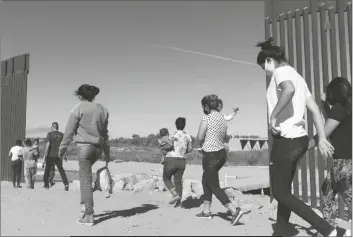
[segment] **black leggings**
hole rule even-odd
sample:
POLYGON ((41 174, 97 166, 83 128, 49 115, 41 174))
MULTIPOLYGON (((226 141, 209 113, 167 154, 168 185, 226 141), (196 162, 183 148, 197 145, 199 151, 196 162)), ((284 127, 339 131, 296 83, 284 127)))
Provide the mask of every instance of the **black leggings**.
POLYGON ((14 186, 16 186, 16 181, 18 186, 19 184, 20 186, 21 179, 22 165, 22 161, 19 159, 18 159, 14 161, 11 161, 12 171, 12 181, 14 186))
POLYGON ((213 152, 207 152, 203 151, 203 157, 202 161, 203 171, 202 182, 204 194, 204 200, 211 203, 212 199, 212 194, 214 194, 219 201, 224 205, 231 203, 231 202, 224 190, 220 188, 219 179, 219 170, 224 166, 227 157, 227 153, 225 149, 213 152))
POLYGON ((295 138, 286 138, 279 136, 274 136, 273 145, 270 158, 270 177, 271 187, 274 198, 278 201, 277 218, 277 224, 285 224, 289 222, 290 215, 292 211, 309 223, 324 236, 328 236, 334 229, 331 225, 319 216, 308 206, 306 204, 291 193, 291 186, 296 170, 297 165, 301 157, 304 155, 308 148, 308 137, 306 136, 295 138))

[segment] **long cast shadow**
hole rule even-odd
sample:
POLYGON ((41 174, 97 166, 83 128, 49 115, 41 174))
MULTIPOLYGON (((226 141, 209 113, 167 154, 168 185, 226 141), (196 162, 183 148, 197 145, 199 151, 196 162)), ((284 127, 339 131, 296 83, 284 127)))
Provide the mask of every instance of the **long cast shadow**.
POLYGON ((99 218, 95 220, 95 224, 98 224, 102 222, 113 218, 120 217, 128 217, 133 216, 138 214, 142 214, 159 208, 159 206, 151 204, 144 204, 139 207, 136 207, 128 209, 123 210, 109 211, 106 212, 101 214, 94 215, 95 218, 99 218))
POLYGON ((203 204, 203 200, 202 195, 200 199, 189 197, 185 200, 182 203, 182 207, 185 209, 190 209, 199 207, 203 204))

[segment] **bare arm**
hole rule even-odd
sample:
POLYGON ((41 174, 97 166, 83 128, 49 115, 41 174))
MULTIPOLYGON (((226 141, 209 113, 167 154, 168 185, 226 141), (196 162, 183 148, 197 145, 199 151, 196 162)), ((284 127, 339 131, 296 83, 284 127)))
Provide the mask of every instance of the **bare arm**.
POLYGON ((286 80, 286 81, 281 82, 279 86, 281 88, 281 92, 277 103, 271 115, 271 119, 276 119, 284 108, 287 106, 292 99, 294 95, 295 91, 294 85, 293 84, 290 80, 286 80))
MULTIPOLYGON (((324 128, 326 138, 327 137, 329 137, 335 129, 339 126, 340 122, 336 120, 329 118, 328 118, 325 123, 324 128)), ((309 148, 307 149, 311 149, 313 148, 317 145, 318 141, 318 135, 315 135, 309 142, 309 148)))
POLYGON ((333 152, 334 149, 332 145, 327 141, 325 131, 324 122, 322 117, 318 106, 312 96, 309 96, 306 101, 306 105, 308 109, 313 115, 313 119, 315 127, 317 132, 319 148, 321 153, 325 156, 331 156, 333 152))
POLYGON ((192 152, 193 148, 191 136, 187 146, 187 152, 185 153, 189 153, 192 152))
POLYGON ((317 132, 318 138, 319 140, 324 139, 326 139, 325 129, 324 126, 324 122, 320 112, 320 110, 318 106, 312 96, 309 96, 306 101, 306 105, 309 111, 312 113, 313 117, 314 124, 317 132))
POLYGON ((207 122, 206 120, 202 120, 199 126, 198 133, 196 138, 200 143, 201 146, 204 142, 207 130, 208 127, 207 122))

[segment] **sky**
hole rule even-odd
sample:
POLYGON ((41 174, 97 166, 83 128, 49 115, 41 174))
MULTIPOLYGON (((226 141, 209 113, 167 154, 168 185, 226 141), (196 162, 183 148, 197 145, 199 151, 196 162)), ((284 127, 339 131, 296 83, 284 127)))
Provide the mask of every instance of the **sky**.
POLYGON ((145 136, 158 133, 160 128, 166 127, 171 131, 175 130, 174 122, 177 117, 187 117, 186 131, 195 136, 203 115, 201 104, 202 97, 211 93, 217 94, 224 101, 224 112, 229 114, 234 106, 241 109, 228 127, 228 134, 255 135, 266 137, 267 133, 265 90, 265 75, 259 66, 241 63, 164 47, 167 46, 216 55, 237 60, 255 63, 259 49, 253 46, 259 41, 264 40, 264 3, 260 1, 193 1, 174 1, 86 2, 34 2, 1 2, 0 19, 2 38, 1 60, 25 53, 30 53, 30 71, 28 79, 27 122, 27 136, 45 136, 52 122, 58 121, 63 132, 70 110, 79 102, 73 93, 82 83, 92 84, 100 88, 100 94, 96 97, 96 101, 106 106, 110 113, 109 131, 112 138, 130 137, 134 134, 145 136))

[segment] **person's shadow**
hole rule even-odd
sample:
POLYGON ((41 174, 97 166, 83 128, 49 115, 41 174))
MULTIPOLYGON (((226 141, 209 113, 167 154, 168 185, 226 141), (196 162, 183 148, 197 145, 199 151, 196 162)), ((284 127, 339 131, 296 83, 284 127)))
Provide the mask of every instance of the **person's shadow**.
POLYGON ((154 210, 160 208, 156 205, 150 204, 144 204, 139 207, 136 207, 128 209, 123 210, 109 211, 105 212, 101 214, 94 215, 95 218, 99 218, 95 220, 95 224, 98 224, 102 222, 113 218, 120 217, 128 217, 133 216, 138 214, 142 214, 152 210, 154 210))
POLYGON ((185 200, 182 203, 182 208, 186 209, 190 209, 200 207, 203 203, 203 198, 201 195, 200 199, 189 197, 185 200))

